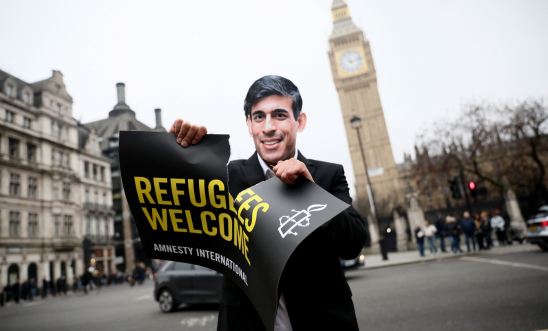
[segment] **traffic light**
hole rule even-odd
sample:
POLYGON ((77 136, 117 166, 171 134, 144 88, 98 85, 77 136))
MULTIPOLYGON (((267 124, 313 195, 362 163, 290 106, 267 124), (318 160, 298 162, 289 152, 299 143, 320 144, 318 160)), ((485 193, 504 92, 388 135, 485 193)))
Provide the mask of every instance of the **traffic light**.
POLYGON ((468 185, 470 190, 470 194, 472 198, 475 198, 477 194, 476 186, 475 182, 471 181, 470 181, 468 185))
POLYGON ((452 198, 455 199, 460 199, 462 198, 460 189, 458 181, 458 177, 453 177, 455 178, 449 179, 450 189, 452 194, 452 198))

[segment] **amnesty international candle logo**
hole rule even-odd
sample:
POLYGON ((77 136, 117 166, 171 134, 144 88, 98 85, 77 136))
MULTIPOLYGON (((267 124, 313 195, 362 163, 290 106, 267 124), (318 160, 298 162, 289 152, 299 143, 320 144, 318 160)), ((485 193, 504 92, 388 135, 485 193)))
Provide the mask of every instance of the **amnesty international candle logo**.
POLYGON ((286 263, 297 246, 313 231, 349 206, 305 178, 299 178, 294 186, 285 184, 275 177, 238 193, 234 200, 229 192, 230 178, 228 178, 227 166, 230 156, 229 136, 225 135, 206 135, 199 144, 183 148, 177 144, 174 134, 154 132, 122 131, 120 135, 120 164, 124 191, 146 255, 151 258, 184 262, 204 266, 219 272, 239 286, 253 303, 267 330, 273 330, 278 300, 278 283, 286 263))
POLYGON ((308 207, 308 209, 299 211, 293 210, 291 211, 297 213, 290 217, 288 216, 283 216, 279 219, 280 221, 280 226, 278 230, 283 239, 288 234, 296 235, 299 233, 291 231, 297 226, 302 227, 306 227, 310 225, 310 212, 315 211, 323 210, 328 205, 322 205, 316 204, 308 207), (284 230, 287 224, 288 228, 284 230), (298 217, 302 217, 301 218, 297 220, 298 217))

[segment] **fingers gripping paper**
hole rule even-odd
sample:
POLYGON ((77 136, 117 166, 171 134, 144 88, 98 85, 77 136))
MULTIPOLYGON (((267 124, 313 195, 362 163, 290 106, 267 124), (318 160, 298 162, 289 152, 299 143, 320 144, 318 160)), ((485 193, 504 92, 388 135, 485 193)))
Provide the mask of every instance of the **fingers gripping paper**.
POLYGON ((123 131, 120 135, 120 163, 124 190, 147 257, 197 264, 218 271, 238 285, 249 298, 257 311, 267 330, 273 330, 278 300, 278 283, 286 263, 297 246, 313 231, 348 207, 346 203, 339 200, 312 182, 302 177, 293 185, 285 184, 275 177, 243 191, 233 200, 227 190, 230 183, 227 173, 227 164, 230 156, 229 135, 206 135, 199 144, 183 148, 177 144, 174 134, 153 132, 123 131))

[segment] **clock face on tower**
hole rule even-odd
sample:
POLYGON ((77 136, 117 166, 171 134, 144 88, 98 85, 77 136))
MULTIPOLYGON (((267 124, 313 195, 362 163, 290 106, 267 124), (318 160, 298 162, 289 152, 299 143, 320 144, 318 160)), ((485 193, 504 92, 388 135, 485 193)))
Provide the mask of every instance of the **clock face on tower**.
POLYGON ((343 69, 344 70, 348 72, 353 72, 360 68, 362 64, 362 57, 357 52, 353 51, 349 51, 342 56, 340 60, 340 64, 343 69))

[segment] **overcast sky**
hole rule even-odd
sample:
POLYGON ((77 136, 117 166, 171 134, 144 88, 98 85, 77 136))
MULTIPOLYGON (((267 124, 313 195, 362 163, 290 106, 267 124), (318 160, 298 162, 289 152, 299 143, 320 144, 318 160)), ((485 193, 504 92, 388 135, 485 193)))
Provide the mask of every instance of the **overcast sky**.
MULTIPOLYGON (((332 0, 222 1, 19 1, 0 0, 0 68, 25 81, 32 82, 48 78, 52 69, 61 70, 68 90, 74 99, 73 116, 84 123, 105 118, 116 103, 116 82, 126 83, 126 100, 143 123, 154 126, 154 108, 162 108, 164 125, 167 129, 177 116, 207 126, 213 133, 230 133, 233 158, 248 158, 255 147, 247 133, 243 111, 243 101, 247 90, 254 80, 268 74, 282 75, 292 80, 300 89, 309 121, 307 129, 299 136, 298 147, 306 157, 344 164, 353 191, 353 174, 337 95, 331 76, 327 55, 332 24, 330 12, 332 0)), ((347 0, 354 22, 363 29, 370 42, 376 66, 380 94, 396 162, 402 162, 404 152, 412 152, 416 136, 437 118, 455 115, 462 104, 474 100, 500 101, 548 96, 548 1, 478 1, 406 1, 347 0)))

